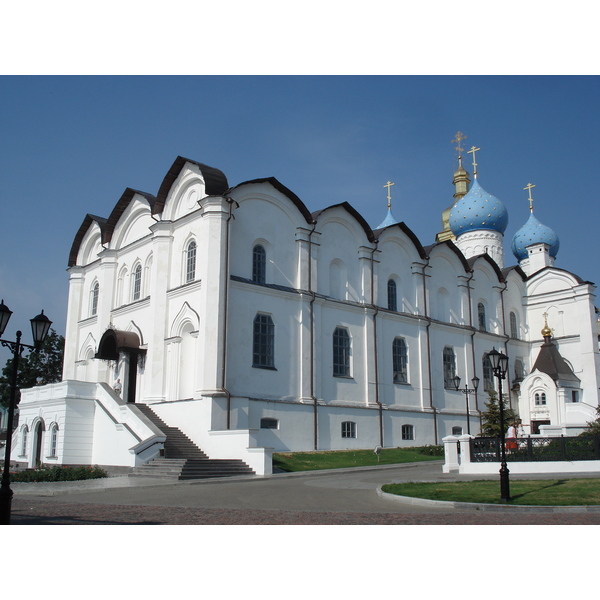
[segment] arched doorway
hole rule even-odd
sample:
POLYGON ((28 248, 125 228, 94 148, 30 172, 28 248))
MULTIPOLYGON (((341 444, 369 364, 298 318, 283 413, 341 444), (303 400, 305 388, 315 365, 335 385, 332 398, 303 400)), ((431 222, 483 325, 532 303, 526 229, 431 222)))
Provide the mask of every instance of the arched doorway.
POLYGON ((34 430, 32 456, 32 464, 29 466, 36 467, 42 463, 43 434, 45 430, 44 424, 41 419, 36 425, 34 430))
POLYGON ((123 399, 127 402, 134 403, 136 396, 138 363, 138 359, 144 355, 146 351, 140 348, 140 341, 138 335, 134 332, 126 332, 113 329, 108 329, 104 333, 99 343, 97 352, 94 358, 102 360, 113 361, 118 364, 122 354, 124 355, 123 366, 124 370, 123 375, 124 379, 123 384, 123 399))

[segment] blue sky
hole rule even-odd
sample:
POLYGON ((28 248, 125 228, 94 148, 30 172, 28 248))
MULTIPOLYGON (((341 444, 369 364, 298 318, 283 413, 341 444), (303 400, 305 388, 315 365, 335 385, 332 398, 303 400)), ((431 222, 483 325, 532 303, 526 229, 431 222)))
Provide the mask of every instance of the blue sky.
MULTIPOLYGON (((600 275, 594 244, 599 215, 600 77, 594 76, 29 76, 0 76, 0 195, 4 212, 0 225, 0 294, 14 313, 10 326, 29 332, 28 320, 43 308, 60 333, 64 333, 68 281, 67 260, 73 238, 87 212, 106 217, 127 186, 154 194, 178 154, 222 169, 232 186, 253 178, 273 176, 299 196, 311 211, 347 200, 375 228, 386 215, 386 182, 391 179, 394 217, 408 224, 424 245, 432 243, 441 226, 441 213, 452 201, 456 155, 451 140, 459 129, 468 136, 463 145, 481 148, 477 156, 480 185, 504 202, 510 214, 505 239, 506 264, 515 264, 509 249, 513 234, 528 219, 527 183, 534 183, 535 216, 558 233, 561 244, 556 266, 598 283, 600 275)), ((469 157, 464 166, 472 173, 469 157)))

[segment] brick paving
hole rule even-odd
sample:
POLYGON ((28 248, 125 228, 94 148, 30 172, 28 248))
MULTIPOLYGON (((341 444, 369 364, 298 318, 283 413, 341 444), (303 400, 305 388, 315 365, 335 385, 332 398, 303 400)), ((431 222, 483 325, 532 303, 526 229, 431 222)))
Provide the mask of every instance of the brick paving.
POLYGON ((506 512, 487 513, 454 511, 441 513, 399 513, 267 510, 253 509, 231 509, 99 504, 50 501, 36 498, 17 497, 13 498, 12 525, 124 525, 129 524, 150 525, 449 525, 600 525, 600 513, 538 513, 518 514, 506 512))

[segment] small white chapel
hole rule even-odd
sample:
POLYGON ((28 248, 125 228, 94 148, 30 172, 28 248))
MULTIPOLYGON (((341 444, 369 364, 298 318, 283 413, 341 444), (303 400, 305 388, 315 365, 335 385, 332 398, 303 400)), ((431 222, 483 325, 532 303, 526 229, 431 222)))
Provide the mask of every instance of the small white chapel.
POLYGON ((530 434, 575 435, 596 417, 600 372, 594 284, 558 267, 559 236, 534 213, 533 185, 515 182, 515 189, 529 195, 530 214, 509 244, 512 265, 504 251, 508 212, 503 202, 481 187, 473 148, 473 174, 463 167, 461 136, 457 135, 458 164, 453 179, 453 202, 444 212, 435 242, 424 245, 405 223, 394 218, 388 181, 388 212, 383 222, 374 228, 345 201, 311 212, 300 198, 272 176, 231 185, 221 170, 180 156, 173 162, 156 194, 126 188, 108 217, 87 214, 75 236, 68 259, 69 287, 63 382, 21 390, 18 426, 14 432, 12 460, 25 464, 97 465, 135 469, 167 456, 169 430, 178 429, 211 459, 239 459, 259 475, 270 474, 272 452, 438 445, 446 435, 477 434, 489 392, 498 388, 487 355, 494 347, 509 356, 509 371, 502 391, 530 434), (476 376, 480 382, 473 394, 462 391, 476 376))

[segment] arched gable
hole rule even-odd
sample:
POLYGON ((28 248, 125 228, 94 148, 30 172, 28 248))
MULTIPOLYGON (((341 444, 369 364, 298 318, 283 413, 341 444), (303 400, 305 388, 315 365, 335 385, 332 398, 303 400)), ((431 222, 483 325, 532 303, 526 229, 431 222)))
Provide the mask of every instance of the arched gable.
POLYGON ((415 234, 412 231, 404 222, 400 222, 385 228, 373 232, 375 237, 380 243, 379 249, 381 249, 381 244, 390 240, 395 240, 408 251, 408 245, 405 241, 409 241, 411 245, 417 253, 419 257, 424 260, 427 259, 427 253, 415 234))
MULTIPOLYGON (((286 198, 300 213, 306 222, 311 225, 315 222, 311 214, 299 197, 282 184, 274 177, 263 178, 251 180, 241 183, 226 191, 230 195, 235 199, 241 201, 242 197, 246 196, 246 186, 251 186, 263 184, 267 184, 286 198)), ((251 188, 247 193, 252 194, 251 188)))
POLYGON ((470 258, 467 260, 470 270, 474 271, 477 268, 481 268, 488 272, 493 271, 499 283, 504 283, 504 277, 503 273, 500 269, 497 264, 488 254, 484 253, 470 258), (486 265, 483 267, 482 263, 486 265))
POLYGON ((374 243, 376 240, 375 234, 366 221, 349 203, 344 202, 339 204, 333 205, 312 214, 314 220, 319 226, 319 220, 323 221, 328 217, 327 213, 335 209, 341 209, 346 212, 359 226, 369 242, 374 243))
POLYGON ((225 194, 229 188, 226 176, 220 170, 184 157, 178 156, 164 178, 157 195, 156 200, 152 207, 152 214, 159 214, 164 212, 169 196, 173 196, 173 188, 176 183, 181 183, 181 176, 185 169, 189 172, 195 173, 197 178, 199 175, 203 183, 204 191, 204 196, 220 196, 225 194))
POLYGON ((93 252, 93 249, 101 245, 107 220, 98 216, 87 214, 75 237, 69 255, 68 264, 69 268, 79 263, 84 264, 84 257, 90 257, 93 252))
POLYGON ((564 290, 569 290, 580 285, 587 283, 577 276, 565 270, 547 267, 530 276, 527 281, 528 294, 533 295, 564 290))
MULTIPOLYGON (((118 225, 121 231, 127 230, 131 223, 125 225, 121 222, 121 218, 130 206, 135 200, 139 200, 143 202, 147 205, 147 211, 149 215, 157 199, 150 194, 130 188, 127 188, 113 209, 106 223, 103 233, 102 243, 106 244, 112 242, 115 231, 118 225)), ((112 247, 119 247, 123 244, 114 244, 113 242, 112 247)))
POLYGON ((187 301, 183 303, 181 308, 171 324, 170 329, 169 337, 176 337, 181 335, 186 325, 191 323, 192 331, 198 331, 200 321, 198 313, 190 307, 187 301))

